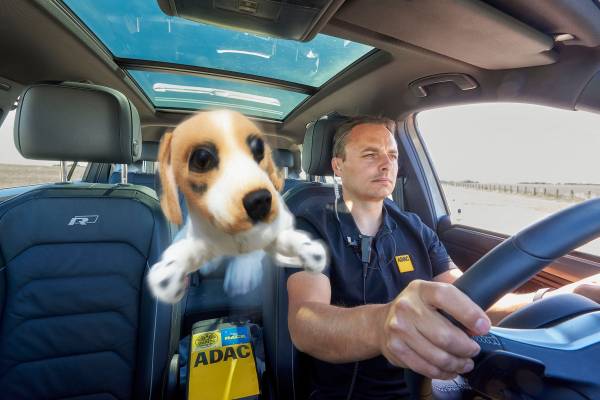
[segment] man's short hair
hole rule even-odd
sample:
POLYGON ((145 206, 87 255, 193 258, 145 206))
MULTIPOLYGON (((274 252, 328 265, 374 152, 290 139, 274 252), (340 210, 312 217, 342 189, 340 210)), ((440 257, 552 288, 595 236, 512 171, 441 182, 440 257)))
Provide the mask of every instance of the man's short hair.
POLYGON ((345 147, 347 140, 349 134, 355 126, 365 124, 371 124, 382 125, 390 131, 390 133, 394 134, 396 125, 394 121, 386 117, 363 115, 352 117, 340 126, 337 128, 333 141, 333 157, 337 157, 345 159, 345 147))

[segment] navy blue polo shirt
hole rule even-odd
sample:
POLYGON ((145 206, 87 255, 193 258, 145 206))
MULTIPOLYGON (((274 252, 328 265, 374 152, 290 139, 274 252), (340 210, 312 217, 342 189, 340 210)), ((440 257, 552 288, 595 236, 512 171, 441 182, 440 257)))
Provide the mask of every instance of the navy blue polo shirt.
MULTIPOLYGON (((401 211, 391 200, 384 200, 382 223, 376 235, 372 238, 370 260, 363 283, 363 266, 360 248, 361 234, 353 218, 341 199, 338 203, 338 221, 333 202, 318 209, 302 210, 296 217, 296 228, 308 232, 313 238, 322 240, 328 245, 329 263, 323 273, 329 277, 331 285, 331 304, 344 307, 391 302, 413 279, 429 280, 449 269, 451 260, 434 231, 424 224, 416 214, 401 211)), ((382 355, 375 358, 359 362, 352 399, 397 399, 409 395, 403 378, 404 370, 391 365, 382 355)), ((334 364, 311 358, 311 399, 346 399, 356 363, 334 364)))

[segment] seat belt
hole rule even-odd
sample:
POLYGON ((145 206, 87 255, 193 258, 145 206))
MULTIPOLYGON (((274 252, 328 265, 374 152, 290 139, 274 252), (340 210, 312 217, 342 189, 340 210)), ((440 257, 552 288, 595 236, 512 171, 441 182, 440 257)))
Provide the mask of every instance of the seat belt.
POLYGON ((398 176, 394 190, 392 194, 393 199, 399 207, 401 211, 405 211, 405 202, 404 189, 406 181, 406 177, 404 176, 398 176))
POLYGON ((187 301, 187 294, 182 300, 172 306, 170 328, 169 347, 167 363, 166 367, 164 371, 163 380, 162 396, 168 400, 179 398, 179 392, 181 391, 179 379, 179 368, 180 356, 178 353, 179 349, 180 332, 182 315, 185 309, 185 304, 187 301), (178 357, 174 359, 175 354, 178 354, 178 357))
POLYGON ((187 302, 187 296, 185 296, 183 300, 177 303, 172 306, 170 336, 170 359, 178 350, 180 337, 181 319, 183 313, 184 305, 184 301, 187 302))

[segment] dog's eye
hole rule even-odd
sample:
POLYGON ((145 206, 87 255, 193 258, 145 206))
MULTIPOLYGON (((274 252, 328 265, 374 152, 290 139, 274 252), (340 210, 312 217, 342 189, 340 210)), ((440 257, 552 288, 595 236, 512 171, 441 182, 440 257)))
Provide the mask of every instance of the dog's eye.
POLYGON ((259 163, 264 157, 264 143, 262 139, 256 136, 249 136, 247 140, 248 145, 251 151, 256 162, 259 163))
POLYGON ((201 173, 206 172, 217 167, 218 163, 218 159, 216 155, 216 149, 212 146, 203 146, 193 151, 190 157, 189 162, 189 169, 192 171, 201 173))

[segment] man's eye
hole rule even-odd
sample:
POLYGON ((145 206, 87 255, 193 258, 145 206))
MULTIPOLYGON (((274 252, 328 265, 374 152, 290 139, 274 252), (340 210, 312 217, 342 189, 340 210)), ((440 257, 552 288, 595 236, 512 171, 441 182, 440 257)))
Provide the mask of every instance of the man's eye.
POLYGON ((262 139, 253 135, 248 137, 247 143, 256 162, 259 163, 264 157, 264 143, 262 139))
POLYGON ((398 159, 398 155, 396 154, 390 154, 390 158, 393 160, 397 160, 398 159))
POLYGON ((373 153, 367 153, 369 154, 365 154, 364 157, 367 158, 374 158, 375 156, 375 154, 373 153))
POLYGON ((201 147, 194 150, 189 159, 189 169, 194 172, 203 173, 215 168, 218 166, 218 158, 216 154, 216 150, 213 146, 208 145, 201 147))

